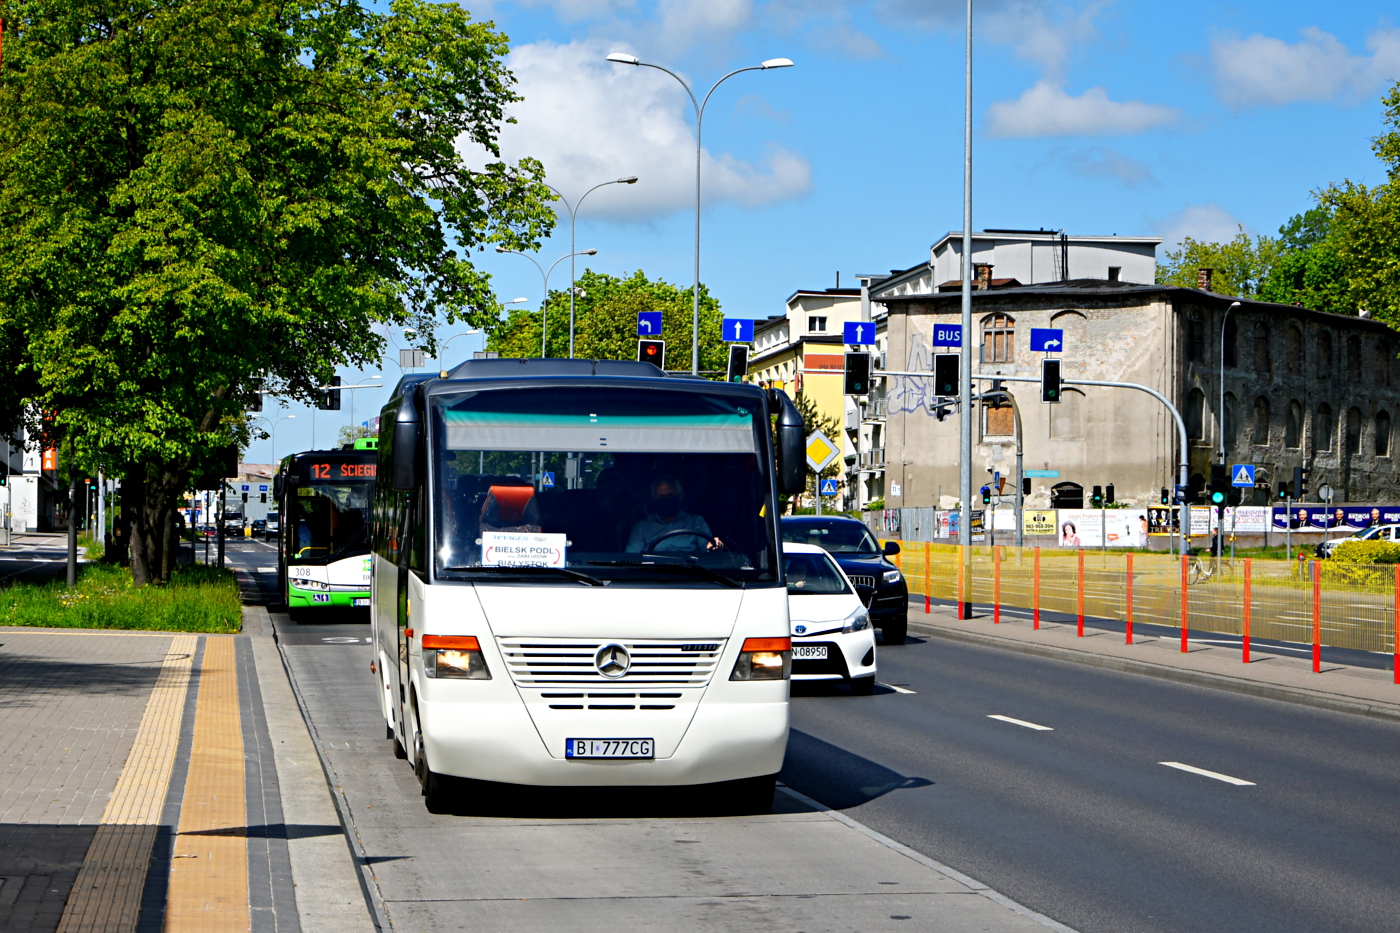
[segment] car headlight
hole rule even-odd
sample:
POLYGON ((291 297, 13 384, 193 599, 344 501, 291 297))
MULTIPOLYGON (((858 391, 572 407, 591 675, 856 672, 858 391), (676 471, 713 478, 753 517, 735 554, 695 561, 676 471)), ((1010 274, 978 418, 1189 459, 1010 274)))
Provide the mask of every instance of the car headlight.
POLYGON ((847 617, 843 622, 842 633, 849 633, 863 630, 869 627, 870 621, 868 612, 863 605, 847 617))
POLYGON ((887 584, 898 584, 902 579, 902 574, 898 569, 884 572, 883 577, 883 582, 887 584))

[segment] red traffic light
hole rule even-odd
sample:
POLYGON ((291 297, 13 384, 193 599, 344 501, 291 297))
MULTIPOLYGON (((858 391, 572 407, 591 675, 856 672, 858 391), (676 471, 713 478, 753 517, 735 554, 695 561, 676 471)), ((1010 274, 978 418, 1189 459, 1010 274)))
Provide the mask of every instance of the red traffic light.
POLYGON ((665 370, 665 341, 641 339, 638 343, 638 361, 651 363, 661 369, 665 370))

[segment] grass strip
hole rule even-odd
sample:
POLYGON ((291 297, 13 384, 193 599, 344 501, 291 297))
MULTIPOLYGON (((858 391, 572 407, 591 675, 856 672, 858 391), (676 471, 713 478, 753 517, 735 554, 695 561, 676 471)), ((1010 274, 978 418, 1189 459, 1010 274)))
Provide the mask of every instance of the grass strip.
POLYGON ((168 586, 133 587, 129 569, 101 564, 83 564, 76 587, 70 589, 61 580, 44 584, 17 583, 0 591, 0 625, 46 627, 169 631, 227 634, 239 632, 241 625, 241 603, 237 581, 230 570, 198 565, 176 569, 168 586))

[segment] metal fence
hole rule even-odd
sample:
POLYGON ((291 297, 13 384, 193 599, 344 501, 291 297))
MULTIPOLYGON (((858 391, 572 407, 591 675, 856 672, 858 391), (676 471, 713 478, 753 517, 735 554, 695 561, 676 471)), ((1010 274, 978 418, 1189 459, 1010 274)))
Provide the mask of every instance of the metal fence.
POLYGON ((1041 611, 1072 615, 1082 624, 1085 617, 1169 626, 1188 631, 1219 633, 1315 645, 1314 661, 1321 646, 1395 654, 1400 665, 1400 565, 1343 564, 1329 561, 1225 560, 1136 552, 975 546, 970 548, 902 538, 901 553, 894 558, 904 573, 911 593, 959 603, 991 604, 995 616, 1000 606, 1029 609, 1037 620, 1041 611))

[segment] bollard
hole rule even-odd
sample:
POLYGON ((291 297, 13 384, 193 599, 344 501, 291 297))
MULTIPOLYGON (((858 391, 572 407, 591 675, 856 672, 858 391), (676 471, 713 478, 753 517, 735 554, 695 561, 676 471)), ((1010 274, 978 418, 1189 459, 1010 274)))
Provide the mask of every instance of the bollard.
POLYGON ((1001 612, 1000 608, 1001 580, 1001 547, 993 545, 993 568, 994 572, 993 589, 993 608, 994 624, 999 624, 1001 612))
POLYGON ((1181 653, 1188 653, 1189 614, 1188 591, 1189 557, 1183 553, 1181 560, 1181 642, 1180 647, 1181 653))
POLYGON ((1133 641, 1133 577, 1134 555, 1130 550, 1126 555, 1126 631, 1125 644, 1131 645, 1133 641))
MULTIPOLYGON (((1033 573, 1033 629, 1038 630, 1040 626, 1040 589, 1041 585, 1040 566, 1041 549, 1038 545, 1034 550, 1033 573)), ((1400 564, 1397 564, 1397 587, 1400 588, 1400 564)), ((1397 682, 1400 682, 1400 660, 1397 660, 1397 682)), ((1400 626, 1400 608, 1397 608, 1397 625, 1400 626)), ((1396 658, 1400 658, 1399 653, 1396 658)))
MULTIPOLYGON (((1246 664, 1250 663, 1250 634, 1251 614, 1252 558, 1246 558, 1244 562, 1243 615, 1242 661, 1246 664)), ((1396 567, 1400 571, 1400 564, 1396 567)))
POLYGON ((957 561, 957 619, 966 620, 970 615, 965 599, 966 595, 965 588, 966 565, 965 558, 966 546, 959 545, 957 561))
POLYGON ((924 542, 924 572, 925 614, 931 614, 931 542, 924 542))
POLYGON ((1320 673, 1321 664, 1320 659, 1320 570, 1319 561, 1313 560, 1312 565, 1313 599, 1313 645, 1312 656, 1314 673, 1320 673))
POLYGON ((1081 547, 1078 551, 1077 594, 1077 629, 1078 637, 1083 637, 1084 631, 1084 552, 1081 547))

